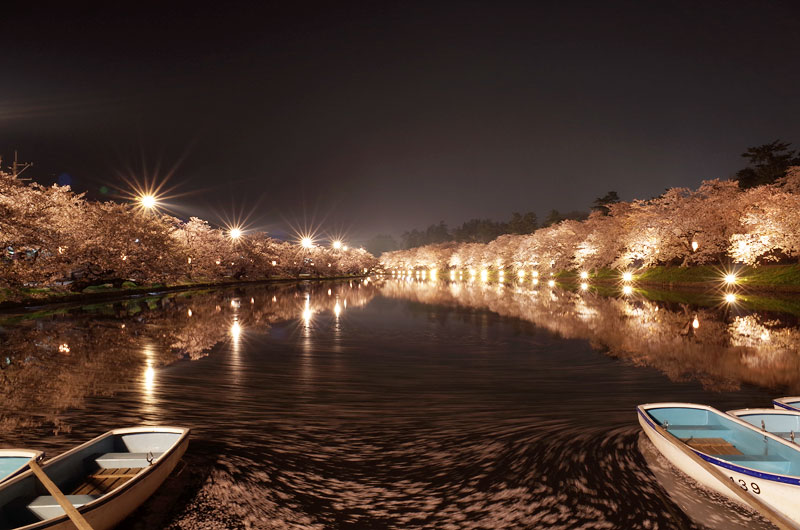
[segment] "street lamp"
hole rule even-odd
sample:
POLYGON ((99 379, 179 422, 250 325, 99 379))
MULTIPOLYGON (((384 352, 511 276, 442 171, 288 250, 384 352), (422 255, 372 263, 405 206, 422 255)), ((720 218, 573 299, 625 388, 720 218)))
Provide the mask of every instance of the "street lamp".
POLYGON ((141 196, 139 200, 143 208, 148 209, 152 209, 156 206, 157 202, 156 197, 151 194, 146 194, 141 196))
POLYGON ((307 249, 309 249, 313 247, 313 240, 309 237, 303 237, 301 240, 301 246, 307 249))
POLYGON ((335 240, 334 242, 333 240, 332 246, 333 248, 338 250, 342 248, 342 242, 339 240, 335 240))

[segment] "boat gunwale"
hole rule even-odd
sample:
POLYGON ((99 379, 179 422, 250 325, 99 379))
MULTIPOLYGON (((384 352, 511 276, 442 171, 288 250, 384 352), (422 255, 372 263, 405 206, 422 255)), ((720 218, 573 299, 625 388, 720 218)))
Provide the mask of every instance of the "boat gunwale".
MULTIPOLYGON (((71 449, 45 462, 41 467, 45 471, 51 464, 67 458, 73 454, 90 445, 100 441, 110 436, 127 434, 150 433, 171 433, 180 435, 168 450, 164 451, 154 463, 141 471, 118 487, 77 508, 78 512, 84 515, 115 499, 146 478, 173 454, 187 439, 190 433, 190 428, 168 426, 156 427, 139 426, 135 427, 113 429, 71 449)), ((59 516, 39 521, 20 527, 14 530, 43 529, 70 520, 66 513, 59 516)), ((33 472, 29 470, 1 483, 0 489, 31 476, 33 472)))
POLYGON ((780 407, 776 410, 786 410, 791 411, 800 412, 800 406, 791 405, 786 402, 790 401, 795 402, 800 402, 800 396, 787 396, 773 399, 772 403, 774 407, 780 407))
POLYGON ((800 410, 796 409, 789 410, 785 409, 765 408, 753 408, 735 409, 724 412, 731 416, 738 418, 743 415, 752 414, 765 414, 763 415, 771 414, 789 416, 800 416, 800 410))
POLYGON ((786 475, 761 471, 756 469, 738 465, 722 459, 712 456, 686 444, 672 434, 672 440, 664 436, 655 429, 655 424, 647 411, 656 408, 687 408, 705 410, 718 414, 747 428, 762 436, 766 436, 773 440, 791 448, 798 453, 798 457, 800 460, 800 447, 766 431, 762 431, 754 426, 735 416, 732 416, 710 406, 690 403, 670 402, 663 403, 650 403, 637 406, 637 412, 645 421, 652 430, 671 444, 682 443, 699 457, 713 465, 727 469, 742 474, 770 481, 796 486, 800 486, 800 475, 786 475))

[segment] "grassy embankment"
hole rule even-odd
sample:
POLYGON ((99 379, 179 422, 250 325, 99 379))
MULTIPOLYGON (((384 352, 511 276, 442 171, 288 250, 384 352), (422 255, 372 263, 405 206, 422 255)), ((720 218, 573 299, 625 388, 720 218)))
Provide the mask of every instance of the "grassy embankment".
POLYGON ((115 298, 120 296, 142 294, 152 292, 163 292, 244 284, 278 282, 288 282, 304 280, 324 280, 343 279, 360 277, 359 274, 349 276, 321 277, 277 277, 254 280, 229 280, 218 282, 185 282, 173 284, 159 284, 138 285, 132 282, 124 282, 119 289, 110 284, 106 284, 87 287, 83 291, 75 292, 59 288, 38 287, 34 288, 23 287, 19 288, 0 288, 0 309, 58 303, 100 300, 115 298))
MULTIPOLYGON (((634 273, 631 284, 633 291, 651 300, 691 304, 710 307, 724 305, 724 293, 735 293, 737 306, 752 310, 787 312, 800 317, 800 265, 772 265, 754 268, 741 266, 729 269, 719 266, 673 267, 655 267, 634 273), (731 285, 725 284, 724 275, 730 272, 736 274, 736 283, 731 285)), ((562 272, 555 277, 564 289, 576 290, 582 281, 589 283, 589 289, 602 295, 618 295, 623 283, 619 271, 604 269, 591 273, 588 280, 581 280, 577 271, 562 272)))

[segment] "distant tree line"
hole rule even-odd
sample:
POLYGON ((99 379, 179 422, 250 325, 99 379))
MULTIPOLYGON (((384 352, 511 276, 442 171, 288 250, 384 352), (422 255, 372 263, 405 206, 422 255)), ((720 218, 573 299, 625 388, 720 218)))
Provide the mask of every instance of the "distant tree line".
POLYGON ((583 211, 572 211, 564 213, 554 209, 549 212, 544 221, 540 224, 536 213, 531 211, 523 214, 516 212, 512 213, 511 219, 507 221, 496 221, 489 219, 471 219, 452 229, 443 221, 431 225, 424 229, 413 229, 402 234, 399 242, 391 235, 381 234, 374 237, 366 243, 365 248, 375 255, 394 250, 415 248, 421 246, 446 242, 487 243, 504 234, 529 234, 542 227, 547 227, 568 219, 580 221, 586 219, 589 214, 583 211))
POLYGON ((612 191, 594 201, 592 214, 584 220, 565 219, 524 234, 505 233, 488 243, 477 241, 440 242, 388 253, 380 257, 384 266, 394 268, 422 267, 443 269, 447 268, 538 267, 560 270, 571 268, 594 269, 605 267, 622 268, 661 265, 693 265, 730 261, 752 265, 770 262, 796 262, 800 256, 800 161, 788 143, 776 142, 748 149, 743 155, 750 163, 730 179, 704 181, 698 189, 671 188, 654 198, 624 202, 612 191))

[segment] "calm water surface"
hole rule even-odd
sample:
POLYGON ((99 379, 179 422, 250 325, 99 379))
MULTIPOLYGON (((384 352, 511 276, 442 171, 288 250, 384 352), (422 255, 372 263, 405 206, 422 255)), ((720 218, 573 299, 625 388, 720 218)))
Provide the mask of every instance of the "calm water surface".
POLYGON ((115 427, 139 424, 171 424, 193 427, 192 442, 178 473, 125 524, 124 528, 683 528, 755 526, 761 523, 720 503, 699 514, 685 503, 697 495, 690 482, 672 472, 641 436, 633 408, 640 403, 665 400, 703 402, 724 409, 767 405, 776 394, 800 393, 797 321, 789 315, 736 312, 546 288, 384 280, 262 286, 150 296, 82 307, 63 307, 0 315, 3 407, 0 411, 0 445, 26 445, 54 454, 115 427), (669 478, 685 490, 683 500, 658 485, 669 478))

